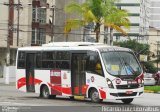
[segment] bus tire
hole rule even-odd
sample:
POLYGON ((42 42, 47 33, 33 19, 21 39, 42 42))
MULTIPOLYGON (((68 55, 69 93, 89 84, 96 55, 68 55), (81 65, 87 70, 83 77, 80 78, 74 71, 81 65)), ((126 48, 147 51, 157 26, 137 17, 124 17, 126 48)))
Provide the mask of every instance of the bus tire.
POLYGON ((125 104, 130 104, 133 100, 133 98, 128 98, 130 99, 122 99, 122 102, 125 104))
POLYGON ((69 97, 71 101, 75 100, 74 97, 75 96, 71 96, 69 97))
POLYGON ((91 90, 90 95, 91 101, 95 103, 103 102, 101 101, 103 100, 99 98, 99 94, 97 90, 96 89, 92 89, 94 90, 91 90))
POLYGON ((56 95, 50 95, 49 98, 54 99, 56 98, 56 95))
POLYGON ((49 90, 47 86, 43 86, 41 93, 42 98, 43 98, 47 99, 51 97, 50 96, 49 90))

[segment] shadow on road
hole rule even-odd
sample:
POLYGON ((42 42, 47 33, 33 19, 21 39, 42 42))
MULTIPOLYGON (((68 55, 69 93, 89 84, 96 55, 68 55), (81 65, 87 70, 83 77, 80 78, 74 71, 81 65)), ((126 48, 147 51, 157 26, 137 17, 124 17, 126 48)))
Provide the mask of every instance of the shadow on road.
MULTIPOLYGON (((72 100, 68 97, 59 97, 48 99, 44 99, 40 97, 32 96, 34 97, 29 96, 25 97, 20 97, 23 99, 28 99, 29 100, 30 99, 35 100, 33 99, 38 100, 36 99, 40 100, 53 102, 51 101, 62 101, 66 102, 67 101, 69 103, 84 103, 90 105, 94 105, 92 106, 97 105, 97 106, 100 105, 98 106, 103 105, 115 105, 116 107, 116 105, 120 106, 124 106, 126 104, 124 104, 120 101, 114 100, 116 101, 112 100, 114 101, 108 101, 106 100, 100 103, 95 103, 91 102, 91 100, 90 99, 82 100, 75 100, 77 99, 72 100)), ((132 105, 137 106, 135 104, 130 104, 128 105, 132 105)))

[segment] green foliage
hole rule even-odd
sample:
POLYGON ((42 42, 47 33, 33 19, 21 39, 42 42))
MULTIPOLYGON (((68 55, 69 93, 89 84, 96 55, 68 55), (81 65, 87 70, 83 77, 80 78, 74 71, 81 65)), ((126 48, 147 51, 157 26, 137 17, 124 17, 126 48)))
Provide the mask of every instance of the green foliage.
POLYGON ((65 26, 64 31, 66 34, 70 32, 72 29, 85 26, 91 23, 91 22, 95 23, 95 27, 94 30, 96 34, 96 40, 98 43, 100 35, 100 26, 103 25, 107 27, 109 27, 118 31, 125 35, 126 35, 126 32, 120 27, 123 26, 125 27, 123 28, 128 28, 129 24, 129 20, 127 19, 128 15, 127 11, 118 9, 114 3, 115 2, 119 1, 117 0, 86 0, 85 2, 81 4, 74 2, 71 3, 66 5, 65 7, 65 11, 68 13, 74 14, 75 15, 76 13, 79 18, 75 18, 77 17, 67 20, 65 26), (78 20, 81 22, 77 22, 78 20), (73 20, 76 20, 76 23, 75 21, 73 20), (74 23, 69 23, 72 22, 74 23), (81 25, 76 25, 79 24, 81 25), (79 17, 80 16, 82 17, 79 17))
POLYGON ((157 69, 152 62, 144 62, 143 64, 145 67, 145 72, 152 73, 156 73, 157 71, 157 69))
POLYGON ((121 46, 119 47, 124 47, 132 49, 135 53, 136 54, 138 55, 141 54, 149 55, 150 51, 149 52, 150 46, 151 45, 138 43, 136 40, 127 40, 129 41, 118 42, 114 42, 114 45, 121 46))
MULTIPOLYGON (((150 50, 149 52, 150 46, 147 44, 143 44, 139 43, 135 40, 127 40, 129 41, 119 42, 114 42, 114 45, 127 48, 132 49, 135 53, 138 58, 140 54, 143 54, 148 55, 149 58, 150 50)), ((155 73, 157 69, 156 68, 153 63, 154 62, 151 62, 147 61, 149 62, 144 62, 142 63, 144 67, 144 71, 146 72, 155 73)))
POLYGON ((160 86, 145 86, 144 89, 145 90, 156 92, 160 92, 160 86))

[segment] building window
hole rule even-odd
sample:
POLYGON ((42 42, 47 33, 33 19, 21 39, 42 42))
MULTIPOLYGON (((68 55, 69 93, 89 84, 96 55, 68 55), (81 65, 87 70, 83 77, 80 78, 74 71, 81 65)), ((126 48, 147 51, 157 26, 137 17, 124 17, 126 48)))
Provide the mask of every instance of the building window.
POLYGON ((46 23, 46 10, 47 9, 39 8, 38 13, 38 18, 40 23, 46 23))
POLYGON ((46 9, 44 8, 39 8, 41 7, 37 8, 38 7, 32 9, 32 22, 35 22, 46 23, 46 9))
POLYGON ((32 31, 32 44, 40 45, 45 44, 46 38, 46 29, 40 28, 41 29, 37 29, 33 28, 32 31))
POLYGON ((46 29, 39 29, 39 31, 37 37, 37 44, 40 45, 44 44, 46 39, 45 36, 46 38, 46 29))
POLYGON ((37 14, 36 8, 33 8, 32 11, 32 22, 36 22, 36 12, 37 14))

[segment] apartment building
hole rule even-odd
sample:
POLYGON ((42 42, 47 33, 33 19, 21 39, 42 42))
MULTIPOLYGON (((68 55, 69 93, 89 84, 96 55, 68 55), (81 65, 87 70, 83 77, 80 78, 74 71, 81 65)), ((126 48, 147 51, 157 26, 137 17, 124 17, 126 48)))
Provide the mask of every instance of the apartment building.
POLYGON ((149 39, 150 49, 153 53, 153 54, 156 56, 152 58, 153 60, 157 59, 157 55, 160 55, 160 0, 150 0, 150 15, 149 22, 150 28, 149 39))
MULTIPOLYGON (((10 65, 15 67, 16 51, 18 47, 31 46, 39 46, 43 44, 48 43, 52 41, 82 41, 80 33, 82 32, 78 30, 76 30, 72 31, 68 36, 68 40, 63 32, 66 19, 73 16, 69 15, 66 15, 64 11, 64 6, 72 0, 1 0, 0 3, 0 56, 0 77, 4 77, 4 73, 6 65, 7 48, 10 48, 10 65), (8 43, 9 47, 7 47, 7 40, 9 40, 9 45, 8 43)), ((84 0, 73 0, 80 3, 84 0)))
POLYGON ((121 41, 131 39, 135 39, 140 42, 147 43, 148 38, 147 36, 149 29, 149 18, 147 17, 149 12, 148 13, 149 5, 149 0, 121 0, 120 2, 116 4, 119 9, 123 9, 128 11, 129 15, 129 17, 128 17, 131 23, 130 29, 125 31, 129 34, 128 35, 126 38, 126 36, 124 37, 121 33, 115 32, 114 35, 114 40, 117 41, 121 41))
POLYGON ((160 29, 160 0, 150 0, 151 4, 150 9, 150 26, 156 28, 156 29, 160 29))
POLYGON ((7 44, 10 45, 10 61, 11 65, 14 65, 15 63, 16 48, 17 48, 14 43, 14 36, 13 36, 15 32, 16 32, 14 26, 13 28, 14 22, 14 15, 13 13, 14 7, 11 6, 9 9, 9 7, 4 5, 5 3, 10 4, 14 4, 14 1, 12 0, 8 1, 4 0, 1 0, 0 3, 0 78, 3 77, 4 69, 7 61, 6 57, 7 53, 7 44))

